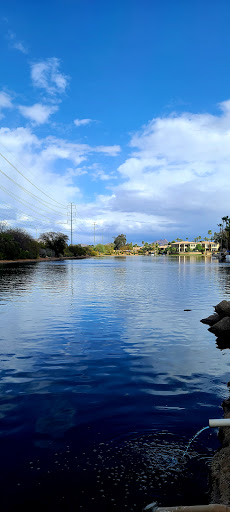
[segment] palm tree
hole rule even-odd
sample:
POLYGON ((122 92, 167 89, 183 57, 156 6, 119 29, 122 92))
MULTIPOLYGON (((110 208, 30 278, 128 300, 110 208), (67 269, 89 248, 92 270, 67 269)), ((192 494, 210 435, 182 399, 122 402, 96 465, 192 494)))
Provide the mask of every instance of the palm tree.
POLYGON ((225 222, 225 228, 227 224, 227 222, 229 217, 228 216, 224 216, 223 218, 222 216, 222 221, 225 222))
POLYGON ((223 229, 223 224, 219 223, 221 224, 218 224, 218 227, 220 227, 221 239, 221 248, 222 250, 223 240, 223 231, 222 227, 223 229))

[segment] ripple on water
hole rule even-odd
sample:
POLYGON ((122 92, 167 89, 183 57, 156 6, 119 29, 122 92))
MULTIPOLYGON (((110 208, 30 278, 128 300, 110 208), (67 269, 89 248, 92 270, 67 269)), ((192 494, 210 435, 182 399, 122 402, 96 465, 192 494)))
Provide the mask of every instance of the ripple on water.
POLYGON ((50 499, 57 506, 62 499, 88 511, 93 503, 96 510, 106 511, 111 510, 128 511, 141 510, 150 502, 157 501, 158 505, 179 505, 186 502, 191 504, 196 503, 198 499, 208 502, 207 472, 210 460, 210 454, 204 446, 198 451, 192 450, 187 458, 182 458, 187 441, 167 431, 163 431, 137 436, 131 436, 126 439, 95 443, 92 449, 76 453, 72 443, 58 448, 54 452, 53 447, 48 448, 49 458, 28 460, 28 470, 31 474, 33 491, 39 490, 39 499, 42 505, 42 496, 48 503, 50 499), (204 491, 204 480, 207 484, 204 491))

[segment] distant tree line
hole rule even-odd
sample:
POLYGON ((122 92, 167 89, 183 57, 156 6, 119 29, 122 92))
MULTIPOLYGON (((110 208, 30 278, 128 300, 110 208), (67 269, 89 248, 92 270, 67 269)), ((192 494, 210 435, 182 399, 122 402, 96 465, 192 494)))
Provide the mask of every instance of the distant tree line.
MULTIPOLYGON (((71 257, 105 255, 110 255, 117 252, 121 253, 126 252, 136 254, 136 249, 137 245, 127 241, 125 233, 114 237, 114 243, 81 246, 81 244, 68 244, 69 237, 61 232, 46 232, 41 234, 37 241, 28 233, 25 230, 17 228, 8 228, 2 223, 0 223, 0 260, 35 259, 39 257, 60 257, 62 256, 71 257)), ((227 216, 222 218, 222 223, 218 224, 221 230, 209 238, 205 237, 204 240, 213 240, 228 249, 230 245, 230 218, 227 216)), ((171 244, 182 241, 181 237, 168 243, 168 247, 163 249, 157 242, 149 243, 142 241, 142 247, 138 249, 138 254, 150 254, 154 252, 155 254, 164 252, 173 254, 176 250, 171 244)), ((196 244, 195 251, 204 251, 200 243, 201 235, 193 239, 196 244)), ((212 231, 210 229, 207 234, 212 235, 212 231)))
POLYGON ((36 240, 28 233, 25 230, 17 228, 7 228, 2 224, 0 224, 0 260, 36 259, 40 257, 49 257, 53 256, 57 257, 68 256, 66 257, 92 256, 97 254, 93 247, 87 246, 83 247, 79 244, 75 245, 68 245, 68 236, 60 232, 48 232, 41 234, 38 240, 36 240))

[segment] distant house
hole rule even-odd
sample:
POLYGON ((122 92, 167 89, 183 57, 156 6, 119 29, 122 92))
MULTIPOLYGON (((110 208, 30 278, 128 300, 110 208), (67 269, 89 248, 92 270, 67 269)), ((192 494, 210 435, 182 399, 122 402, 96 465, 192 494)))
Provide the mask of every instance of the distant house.
POLYGON ((132 250, 134 253, 138 253, 142 247, 140 246, 133 246, 132 250))
POLYGON ((169 248, 171 246, 169 245, 168 244, 168 243, 164 245, 159 245, 158 249, 161 250, 165 250, 169 248))
POLYGON ((210 252, 214 252, 218 251, 219 247, 219 244, 214 242, 208 241, 191 242, 189 241, 181 241, 179 242, 171 243, 171 247, 175 248, 177 253, 192 251, 196 248, 197 244, 201 245, 205 252, 207 251, 210 252))

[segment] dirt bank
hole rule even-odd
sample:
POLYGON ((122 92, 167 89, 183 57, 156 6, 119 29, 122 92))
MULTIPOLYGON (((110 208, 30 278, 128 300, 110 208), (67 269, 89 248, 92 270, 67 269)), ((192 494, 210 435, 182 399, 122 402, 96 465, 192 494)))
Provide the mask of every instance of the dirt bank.
POLYGON ((0 264, 7 264, 24 263, 28 263, 32 262, 37 263, 45 261, 45 262, 52 261, 74 260, 79 259, 85 259, 91 257, 89 256, 80 256, 76 257, 72 256, 74 257, 49 257, 45 258, 29 259, 8 260, 0 260, 0 264))

